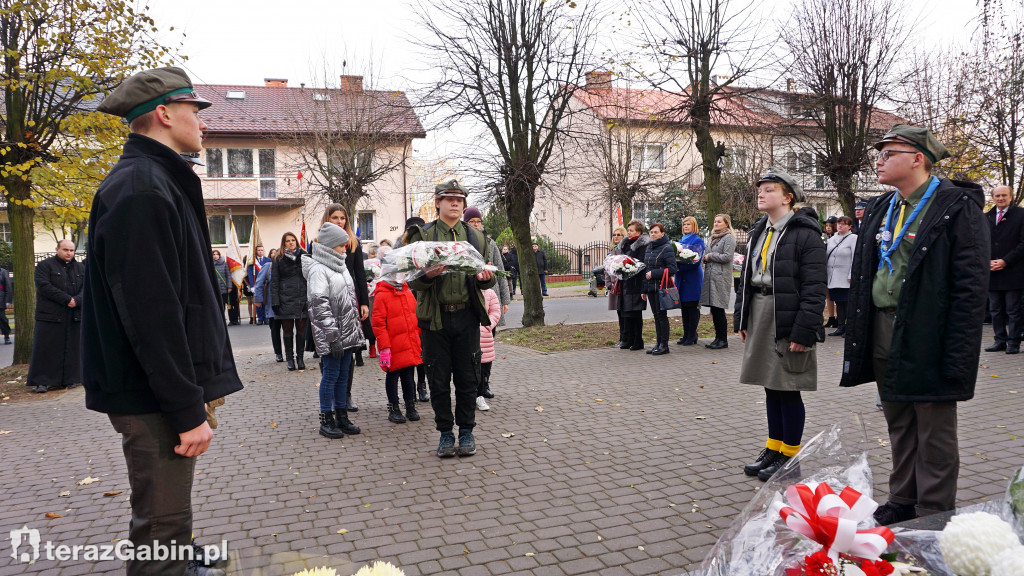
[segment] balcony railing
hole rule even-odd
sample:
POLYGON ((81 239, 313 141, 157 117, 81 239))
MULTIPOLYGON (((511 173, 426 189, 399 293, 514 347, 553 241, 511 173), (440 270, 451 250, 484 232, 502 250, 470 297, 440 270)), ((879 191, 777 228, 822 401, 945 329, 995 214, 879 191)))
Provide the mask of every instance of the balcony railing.
POLYGON ((207 200, 248 200, 267 201, 287 199, 302 199, 308 187, 302 181, 295 178, 269 177, 250 177, 246 178, 202 178, 203 197, 207 200))

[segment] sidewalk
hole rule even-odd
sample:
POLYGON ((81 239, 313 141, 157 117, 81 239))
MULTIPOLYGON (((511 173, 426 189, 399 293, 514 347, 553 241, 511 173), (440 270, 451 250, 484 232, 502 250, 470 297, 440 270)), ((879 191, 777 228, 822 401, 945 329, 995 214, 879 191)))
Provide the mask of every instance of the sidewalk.
MULTIPOLYGON (((465 459, 440 460, 432 454, 437 440, 428 406, 421 422, 398 425, 387 423, 382 372, 369 362, 356 373, 355 397, 362 409, 352 417, 364 433, 336 441, 316 435, 316 368, 292 374, 273 361, 264 326, 231 328, 245 390, 228 398, 211 450, 199 459, 194 491, 195 533, 202 544, 227 539, 233 560, 231 574, 249 576, 289 575, 307 566, 332 565, 343 576, 374 560, 388 560, 408 574, 675 575, 696 569, 714 541, 762 484, 740 470, 762 448, 765 430, 761 389, 736 383, 743 346, 735 336, 726 351, 672 345, 670 355, 660 357, 609 349, 546 355, 499 343, 493 373, 491 411, 477 414, 478 455, 465 459)), ((41 530, 41 540, 65 544, 106 543, 126 536, 129 514, 127 478, 119 441, 104 416, 85 410, 81 388, 57 398, 0 407, 0 455, 0 535, 24 525, 41 530), (86 477, 99 478, 94 484, 78 485, 86 477)), ((1010 473, 1024 462, 1024 389, 1020 356, 983 353, 977 398, 960 407, 961 469, 959 500, 964 505, 1002 494, 1010 473)), ((807 393, 807 439, 857 409, 867 415, 877 499, 884 500, 889 461, 885 429, 870 386, 838 389, 842 339, 832 338, 819 349, 819 392, 807 393)), ((0 574, 122 574, 118 561, 16 564, 6 551, 0 554, 0 574)))

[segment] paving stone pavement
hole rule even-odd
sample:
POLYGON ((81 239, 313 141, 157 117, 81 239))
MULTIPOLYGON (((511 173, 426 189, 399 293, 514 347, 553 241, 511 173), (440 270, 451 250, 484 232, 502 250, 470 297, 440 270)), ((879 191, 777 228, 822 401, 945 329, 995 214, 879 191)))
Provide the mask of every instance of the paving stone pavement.
MULTIPOLYGON (((233 561, 229 574, 243 576, 287 575, 306 567, 329 565, 345 576, 376 559, 402 566, 406 574, 676 575, 697 569, 707 550, 762 484, 743 475, 741 466, 761 449, 766 429, 761 389, 736 383, 743 346, 734 335, 726 351, 676 346, 664 357, 611 349, 545 354, 498 343, 490 412, 477 413, 478 454, 472 458, 440 460, 432 454, 437 442, 429 407, 422 408, 423 421, 401 425, 387 423, 382 372, 369 363, 356 371, 355 397, 362 409, 352 417, 364 433, 335 441, 316 435, 318 369, 289 374, 261 345, 235 348, 246 390, 227 398, 211 450, 198 460, 194 491, 195 533, 203 544, 228 540, 233 561)), ((24 525, 41 530, 41 540, 64 544, 100 544, 126 537, 129 514, 127 477, 118 438, 103 415, 86 410, 80 388, 57 398, 0 407, 0 456, 0 535, 24 525), (86 476, 99 481, 78 486, 86 476)), ((961 469, 959 499, 964 506, 1002 493, 1010 473, 1024 462, 1022 357, 983 353, 977 398, 960 406, 961 469)), ((875 409, 873 387, 837 388, 842 340, 833 338, 819 348, 819 392, 805 394, 808 415, 805 439, 856 410, 864 413, 874 445, 870 454, 878 499, 884 501, 889 462, 883 420, 875 409)), ((13 564, 5 535, 0 538, 0 574, 121 574, 124 568, 118 561, 13 564)))

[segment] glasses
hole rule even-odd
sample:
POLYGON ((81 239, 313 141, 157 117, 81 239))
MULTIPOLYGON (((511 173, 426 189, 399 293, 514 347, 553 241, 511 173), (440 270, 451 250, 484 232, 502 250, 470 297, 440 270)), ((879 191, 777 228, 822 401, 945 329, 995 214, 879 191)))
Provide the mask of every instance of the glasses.
POLYGON ((482 220, 480 219, 471 219, 467 222, 470 224, 482 224, 482 220))
POLYGON ((621 237, 624 236, 620 233, 615 233, 611 236, 616 237, 621 237))
POLYGON ((888 149, 881 151, 878 157, 881 161, 885 162, 889 161, 892 154, 899 154, 903 153, 912 154, 917 154, 919 151, 911 151, 901 150, 888 149))

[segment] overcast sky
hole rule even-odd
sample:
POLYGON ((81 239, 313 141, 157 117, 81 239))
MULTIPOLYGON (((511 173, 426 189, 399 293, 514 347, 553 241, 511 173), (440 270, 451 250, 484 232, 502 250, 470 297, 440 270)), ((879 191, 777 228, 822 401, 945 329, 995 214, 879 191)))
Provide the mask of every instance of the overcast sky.
MULTIPOLYGON (((159 36, 162 41, 177 43, 185 33, 180 51, 190 58, 183 64, 196 83, 260 85, 265 77, 287 78, 290 85, 313 85, 322 67, 316 64, 327 61, 337 69, 347 57, 352 73, 359 74, 358 64, 372 58, 379 62, 379 87, 414 92, 417 82, 429 82, 431 70, 411 40, 422 32, 411 0, 189 0, 150 0, 150 12, 161 30, 175 29, 159 36)), ((943 45, 952 40, 965 41, 974 26, 971 22, 978 11, 975 0, 903 0, 909 12, 918 15, 921 25, 920 42, 943 45)), ((413 154, 435 156, 451 149, 444 140, 458 138, 449 134, 434 134, 425 141, 416 141, 413 154)), ((780 20, 785 18, 791 0, 763 0, 764 19, 780 20)), ((603 7, 616 7, 621 0, 601 0, 603 7)))

